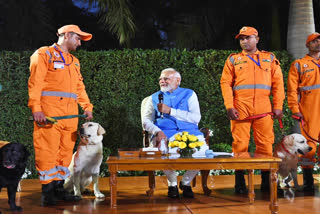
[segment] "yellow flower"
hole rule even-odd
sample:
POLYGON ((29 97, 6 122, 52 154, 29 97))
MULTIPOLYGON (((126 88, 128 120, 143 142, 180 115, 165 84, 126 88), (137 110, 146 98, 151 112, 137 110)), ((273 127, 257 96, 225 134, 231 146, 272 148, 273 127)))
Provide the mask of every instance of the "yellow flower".
POLYGON ((183 130, 182 135, 188 135, 190 133, 186 131, 184 131, 183 130))
POLYGON ((195 143, 190 143, 188 146, 193 149, 194 148, 198 145, 195 143))
POLYGON ((200 146, 204 145, 204 142, 196 142, 197 146, 202 147, 200 146))
POLYGON ((189 142, 190 141, 196 141, 199 139, 194 135, 188 135, 189 142))
POLYGON ((174 142, 169 142, 168 147, 172 147, 170 148, 174 147, 174 142))
POLYGON ((182 141, 186 142, 188 139, 186 135, 183 135, 182 137, 182 141))
POLYGON ((187 144, 184 142, 179 142, 179 148, 182 149, 186 148, 187 144))
POLYGON ((180 141, 181 141, 181 135, 180 134, 176 134, 175 136, 175 140, 180 141))
POLYGON ((174 146, 174 147, 178 147, 179 145, 179 141, 175 141, 173 142, 174 146))

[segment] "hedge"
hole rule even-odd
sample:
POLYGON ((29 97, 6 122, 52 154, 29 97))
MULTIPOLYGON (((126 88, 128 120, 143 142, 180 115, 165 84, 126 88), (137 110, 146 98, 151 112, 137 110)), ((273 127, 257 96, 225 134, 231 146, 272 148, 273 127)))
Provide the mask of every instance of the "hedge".
MULTIPOLYGON (((232 51, 216 50, 195 51, 177 50, 145 50, 135 49, 133 50, 116 50, 89 52, 80 50, 74 53, 79 59, 81 63, 81 70, 89 97, 94 105, 94 121, 99 123, 107 130, 103 140, 106 156, 110 154, 116 155, 118 148, 137 148, 142 147, 142 129, 140 115, 140 105, 143 98, 159 90, 158 80, 161 69, 172 67, 181 72, 182 78, 181 87, 191 88, 197 93, 199 100, 202 117, 199 127, 208 127, 214 135, 210 138, 210 147, 217 151, 230 151, 232 140, 229 124, 224 106, 219 84, 222 70, 226 59, 232 51)), ((32 154, 28 167, 35 176, 34 161, 34 154, 32 140, 33 123, 28 119, 32 111, 27 107, 28 95, 27 83, 29 75, 29 58, 32 53, 31 51, 17 52, 1 51, 0 56, 0 84, 4 87, 0 94, 0 140, 6 140, 12 142, 20 142, 26 145, 32 154)), ((288 69, 293 60, 286 51, 273 52, 280 61, 286 82, 288 69)), ((288 134, 293 123, 286 103, 284 109, 284 119, 285 129, 288 134)), ((280 141, 281 135, 276 121, 275 126, 276 142, 280 141)), ((254 151, 254 144, 250 143, 250 151, 254 151)), ((105 163, 102 167, 102 171, 107 172, 105 163)), ((80 123, 84 122, 81 118, 80 123)))

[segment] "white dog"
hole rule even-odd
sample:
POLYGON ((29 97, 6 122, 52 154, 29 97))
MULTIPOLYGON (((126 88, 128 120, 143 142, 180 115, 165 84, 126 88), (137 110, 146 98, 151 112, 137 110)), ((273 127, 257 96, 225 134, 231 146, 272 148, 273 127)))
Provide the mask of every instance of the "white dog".
POLYGON ((274 156, 282 159, 282 162, 280 164, 278 173, 279 177, 279 183, 282 188, 284 182, 287 187, 291 186, 289 184, 289 182, 293 179, 295 189, 299 187, 297 179, 297 174, 298 154, 304 155, 313 149, 307 144, 307 141, 305 137, 300 134, 290 134, 292 135, 285 136, 282 141, 282 142, 276 145, 274 152, 274 156))
POLYGON ((103 135, 105 131, 102 126, 97 123, 92 122, 84 123, 80 129, 80 133, 81 141, 77 148, 77 152, 74 153, 71 164, 70 164, 69 168, 71 175, 66 181, 64 185, 65 189, 70 192, 74 191, 74 195, 79 196, 81 199, 81 194, 90 183, 93 182, 93 186, 94 194, 96 198, 105 198, 104 194, 100 192, 98 182, 100 167, 103 157, 103 147, 102 143, 103 135))

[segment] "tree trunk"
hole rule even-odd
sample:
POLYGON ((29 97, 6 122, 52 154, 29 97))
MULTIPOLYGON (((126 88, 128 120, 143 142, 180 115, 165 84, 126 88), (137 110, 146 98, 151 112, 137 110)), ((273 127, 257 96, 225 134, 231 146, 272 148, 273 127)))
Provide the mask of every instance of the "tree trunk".
MULTIPOLYGON (((308 50, 306 47, 305 43, 308 35, 314 33, 315 29, 313 9, 313 4, 312 0, 290 0, 289 19, 288 24, 287 47, 288 52, 296 59, 304 57, 307 52, 308 54, 308 50)), ((299 124, 296 120, 291 132, 297 133, 301 133, 299 124)))
POLYGON ((312 0, 290 0, 289 19, 288 26, 287 45, 287 49, 289 53, 293 55, 295 59, 304 57, 308 50, 305 45, 305 42, 308 35, 315 32, 314 16, 313 9, 313 4, 312 0))

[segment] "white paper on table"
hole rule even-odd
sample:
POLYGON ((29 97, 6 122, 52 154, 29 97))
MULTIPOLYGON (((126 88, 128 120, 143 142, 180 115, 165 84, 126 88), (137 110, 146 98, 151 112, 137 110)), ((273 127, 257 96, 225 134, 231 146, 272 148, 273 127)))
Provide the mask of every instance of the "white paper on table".
POLYGON ((232 157, 234 156, 234 153, 220 152, 213 152, 214 158, 216 156, 220 156, 224 155, 232 157))
POLYGON ((146 147, 141 149, 143 150, 141 151, 158 151, 160 150, 156 147, 146 147))

